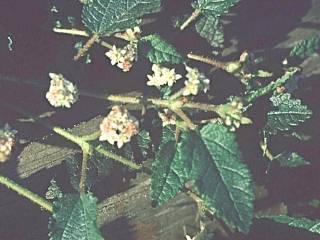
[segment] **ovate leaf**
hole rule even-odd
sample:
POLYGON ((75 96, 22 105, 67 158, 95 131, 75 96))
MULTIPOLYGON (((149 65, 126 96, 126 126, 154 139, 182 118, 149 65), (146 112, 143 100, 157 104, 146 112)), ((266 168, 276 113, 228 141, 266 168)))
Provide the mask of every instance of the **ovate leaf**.
POLYGON ((141 40, 149 43, 151 48, 147 54, 147 56, 146 56, 149 60, 151 62, 155 64, 164 64, 162 63, 178 64, 183 62, 183 58, 171 44, 167 42, 158 35, 157 34, 153 34, 142 38, 141 40))
POLYGON ((224 38, 224 34, 223 34, 221 25, 219 19, 213 16, 207 16, 209 17, 204 16, 199 19, 195 25, 196 29, 200 36, 206 39, 210 45, 216 48, 220 48, 223 46, 224 38))
POLYGON ((282 224, 285 224, 291 227, 303 229, 313 233, 320 234, 320 220, 312 220, 305 218, 300 218, 292 217, 284 215, 280 215, 276 216, 263 216, 258 218, 264 218, 269 219, 282 224))
POLYGON ((283 168, 284 167, 297 167, 311 164, 308 162, 302 157, 296 153, 294 152, 284 152, 274 157, 274 160, 277 160, 283 168))
POLYGON ((237 143, 236 142, 234 133, 230 132, 227 127, 217 124, 208 124, 201 129, 200 134, 197 140, 196 134, 192 136, 197 145, 197 151, 192 154, 194 159, 193 166, 194 164, 193 175, 197 190, 209 207, 216 210, 218 216, 222 217, 227 223, 234 225, 242 232, 248 232, 252 222, 253 212, 253 201, 254 197, 251 176, 247 167, 241 161, 241 154, 237 143))
POLYGON ((82 17, 83 22, 86 27, 92 32, 97 34, 100 36, 110 35, 113 33, 126 30, 135 26, 139 23, 139 20, 143 15, 155 12, 160 8, 161 4, 161 0, 117 0, 119 1, 111 0, 92 0, 87 4, 83 6, 82 17))
POLYGON ((180 190, 183 186, 186 180, 185 173, 183 173, 184 167, 184 163, 180 159, 180 147, 177 147, 174 132, 171 128, 167 127, 163 129, 162 137, 162 141, 157 152, 155 161, 153 162, 152 169, 153 173, 151 179, 151 198, 158 204, 164 203, 175 196, 180 190))
POLYGON ((292 99, 290 93, 284 93, 286 94, 275 95, 270 98, 275 108, 275 110, 268 112, 267 117, 267 125, 266 127, 268 131, 273 132, 277 132, 277 130, 282 131, 286 131, 290 130, 294 127, 304 122, 312 116, 312 111, 307 108, 307 106, 301 104, 301 101, 298 99, 292 99))
POLYGON ((49 224, 50 233, 49 234, 50 240, 104 240, 100 233, 96 225, 97 209, 97 199, 90 193, 81 195, 73 194, 67 194, 60 198, 54 202, 54 211, 49 224))
POLYGON ((196 0, 192 3, 192 7, 195 9, 199 9, 205 14, 209 16, 217 16, 217 17, 223 14, 228 12, 229 8, 230 8, 238 2, 240 0, 196 0))
POLYGON ((291 51, 290 54, 291 57, 296 57, 303 58, 307 57, 311 55, 317 51, 320 50, 320 36, 313 36, 309 38, 301 41, 296 44, 291 51))

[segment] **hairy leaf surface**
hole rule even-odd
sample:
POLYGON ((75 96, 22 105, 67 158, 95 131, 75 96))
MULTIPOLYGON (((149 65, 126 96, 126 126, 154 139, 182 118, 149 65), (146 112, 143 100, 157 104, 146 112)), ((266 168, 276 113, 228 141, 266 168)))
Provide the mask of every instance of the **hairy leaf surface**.
POLYGON ((205 38, 211 46, 218 48, 222 48, 224 40, 224 36, 219 19, 213 16, 209 16, 207 17, 205 16, 200 18, 197 22, 195 26, 197 31, 201 37, 205 38))
POLYGON ((196 0, 192 3, 192 7, 195 9, 199 9, 205 14, 209 16, 217 16, 217 17, 224 13, 228 12, 229 8, 236 4, 239 0, 196 0))
POLYGON ((50 220, 49 226, 50 232, 49 234, 50 240, 104 240, 100 233, 96 225, 97 209, 97 199, 90 193, 87 194, 80 195, 76 194, 67 194, 60 198, 54 202, 54 212, 50 220))
POLYGON ((275 156, 274 160, 277 160, 283 168, 284 167, 297 167, 311 164, 308 162, 302 157, 298 154, 294 152, 287 152, 287 151, 275 156))
POLYGON ((178 64, 183 62, 183 58, 171 44, 167 42, 158 35, 157 34, 153 34, 142 38, 141 40, 150 43, 151 48, 147 54, 147 59, 148 57, 149 61, 155 64, 164 64, 162 63, 178 64))
POLYGON ((93 0, 83 6, 82 17, 83 22, 86 27, 92 32, 97 34, 100 36, 110 35, 113 33, 126 30, 126 29, 131 28, 139 24, 139 20, 143 15, 155 12, 160 8, 161 4, 161 0, 93 0))
POLYGON ((279 223, 289 225, 287 226, 303 229, 313 233, 320 234, 320 220, 311 220, 306 218, 302 218, 292 217, 284 215, 280 215, 276 216, 263 216, 258 218, 264 218, 272 220, 279 223))
POLYGON ((292 99, 290 93, 284 93, 286 94, 275 95, 269 99, 272 101, 273 105, 276 109, 271 111, 267 114, 267 124, 266 129, 272 132, 276 132, 277 130, 281 131, 285 131, 290 130, 294 127, 304 122, 312 116, 312 111, 307 108, 307 106, 301 104, 301 101, 298 99, 292 99))
POLYGON ((320 36, 313 36, 309 38, 298 42, 293 48, 290 53, 291 58, 292 57, 296 57, 303 58, 307 57, 311 55, 317 51, 320 50, 320 36))

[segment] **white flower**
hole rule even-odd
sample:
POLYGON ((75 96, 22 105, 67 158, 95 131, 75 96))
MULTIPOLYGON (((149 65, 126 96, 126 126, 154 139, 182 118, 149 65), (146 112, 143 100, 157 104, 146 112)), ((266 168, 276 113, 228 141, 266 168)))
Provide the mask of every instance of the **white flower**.
POLYGON ((9 159, 13 148, 15 143, 15 139, 14 138, 17 131, 10 128, 11 127, 7 124, 5 124, 4 128, 1 128, 0 131, 0 162, 5 162, 9 159))
POLYGON ((73 105, 78 99, 79 94, 76 86, 72 83, 64 78, 62 74, 50 73, 49 72, 50 79, 51 77, 50 86, 48 92, 46 93, 46 97, 50 104, 55 107, 65 107, 70 108, 72 103, 73 105))
POLYGON ((193 95, 197 95, 199 91, 203 91, 205 93, 207 92, 210 86, 210 80, 202 73, 196 68, 191 68, 187 66, 186 67, 187 72, 186 76, 187 80, 185 82, 185 87, 183 93, 184 96, 193 95))
POLYGON ((132 30, 131 28, 126 30, 124 34, 125 34, 130 42, 137 42, 139 37, 140 37, 141 31, 140 27, 138 26, 134 27, 132 30))
POLYGON ((114 106, 110 112, 107 117, 105 117, 100 125, 100 129, 101 133, 99 140, 102 141, 107 141, 112 145, 116 143, 118 148, 121 148, 125 143, 130 141, 131 137, 137 134, 139 127, 139 123, 136 118, 129 113, 124 107, 118 106, 114 106))
POLYGON ((105 55, 111 60, 111 65, 116 65, 125 72, 128 72, 131 68, 133 66, 133 62, 137 60, 137 44, 135 43, 131 43, 122 48, 117 48, 114 44, 112 49, 108 51, 105 55))
POLYGON ((164 127, 168 125, 175 125, 176 123, 176 117, 171 111, 170 113, 168 109, 164 109, 164 112, 163 113, 159 112, 158 114, 160 118, 162 121, 163 128, 164 127))
POLYGON ((148 86, 154 86, 159 87, 167 84, 168 86, 172 86, 174 83, 182 77, 180 74, 176 74, 175 71, 175 69, 171 69, 161 66, 157 64, 153 64, 152 69, 152 71, 155 73, 152 75, 147 75, 147 76, 149 80, 147 83, 148 86))

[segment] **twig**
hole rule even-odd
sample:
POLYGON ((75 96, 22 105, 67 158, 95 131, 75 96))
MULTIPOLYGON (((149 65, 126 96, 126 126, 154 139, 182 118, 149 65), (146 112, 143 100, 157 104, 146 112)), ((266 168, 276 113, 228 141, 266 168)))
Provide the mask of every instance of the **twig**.
POLYGON ((74 61, 77 61, 88 52, 89 49, 93 46, 95 42, 99 40, 99 36, 96 34, 94 34, 86 43, 78 52, 76 56, 74 56, 74 61))
POLYGON ((82 153, 83 151, 83 156, 81 170, 80 182, 79 185, 80 193, 85 193, 86 189, 87 174, 87 170, 89 158, 90 154, 86 151, 83 148, 82 153))
POLYGON ((227 65, 228 64, 214 59, 213 59, 203 56, 198 55, 192 53, 186 54, 188 55, 186 56, 190 59, 205 63, 216 67, 220 69, 221 69, 225 70, 227 65))
POLYGON ((196 9, 188 18, 180 27, 180 29, 181 31, 185 29, 189 24, 195 20, 196 20, 196 18, 200 15, 201 11, 200 9, 196 9))
POLYGON ((42 208, 51 213, 53 212, 53 207, 52 203, 43 198, 35 193, 27 189, 15 182, 4 176, 0 174, 0 184, 1 184, 12 190, 16 192, 20 195, 28 199, 32 202, 38 205, 42 208))

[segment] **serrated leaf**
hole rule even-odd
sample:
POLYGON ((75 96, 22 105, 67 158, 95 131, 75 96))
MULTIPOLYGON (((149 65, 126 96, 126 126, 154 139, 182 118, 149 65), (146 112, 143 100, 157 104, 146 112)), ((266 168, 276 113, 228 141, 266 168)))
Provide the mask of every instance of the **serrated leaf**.
POLYGON ((120 0, 116 1, 112 0, 92 0, 87 4, 83 6, 82 16, 82 20, 85 26, 92 32, 101 36, 110 35, 113 33, 126 30, 126 29, 131 28, 139 24, 139 20, 143 15, 155 12, 161 7, 161 0, 120 0))
POLYGON ((274 134, 277 130, 282 131, 286 131, 290 130, 294 127, 304 122, 312 116, 312 111, 307 108, 307 106, 301 104, 301 101, 298 99, 292 99, 290 93, 284 93, 286 94, 275 95, 270 98, 273 104, 276 109, 268 112, 267 117, 267 122, 266 129, 274 134))
POLYGON ((175 196, 180 190, 183 186, 185 181, 185 174, 179 171, 184 170, 184 164, 180 161, 179 152, 178 148, 176 148, 176 143, 174 131, 171 128, 167 127, 163 129, 162 137, 162 141, 157 152, 155 160, 152 165, 152 169, 153 173, 151 179, 151 198, 159 204, 163 204, 164 203, 175 196))
POLYGON ((296 153, 294 152, 284 152, 274 157, 274 160, 278 161, 282 167, 297 167, 311 164, 308 162, 302 157, 296 153))
POLYGON ((151 138, 149 132, 148 132, 145 130, 140 130, 137 136, 137 142, 140 149, 143 157, 147 157, 148 154, 151 146, 151 138))
POLYGON ((200 195, 211 208, 216 210, 218 216, 222 217, 227 223, 234 225, 242 232, 248 232, 252 222, 253 212, 253 201, 254 197, 251 176, 247 167, 241 161, 241 155, 234 133, 230 132, 227 127, 217 124, 208 124, 200 130, 201 140, 197 152, 193 153, 194 160, 198 163, 193 165, 198 168, 193 170, 198 177, 195 182, 197 188, 200 195))
POLYGON ((151 34, 153 35, 149 35, 142 38, 141 39, 142 42, 147 42, 149 43, 151 48, 147 54, 146 56, 149 60, 151 62, 155 64, 162 64, 167 63, 174 64, 178 64, 183 62, 183 58, 172 45, 158 35, 156 34, 151 34))
POLYGON ((160 203, 165 202, 176 195, 188 180, 192 180, 196 191, 208 207, 214 210, 218 216, 222 218, 228 223, 235 226, 242 232, 248 232, 250 226, 252 221, 253 209, 252 203, 254 199, 251 181, 251 177, 247 168, 240 160, 241 156, 234 134, 229 131, 226 127, 218 124, 207 124, 199 133, 192 131, 182 133, 180 142, 176 145, 175 138, 173 133, 165 135, 156 159, 153 166, 152 187, 152 197, 160 203))
POLYGON ((264 218, 272 220, 279 223, 288 225, 288 226, 297 228, 304 229, 308 231, 313 233, 320 234, 320 220, 312 220, 305 218, 300 218, 292 217, 284 215, 280 215, 276 216, 262 216, 258 218, 264 218))
POLYGON ((313 36, 309 38, 298 42, 293 48, 290 53, 291 58, 292 57, 296 57, 303 58, 310 56, 317 51, 320 50, 320 36, 313 36))
MULTIPOLYGON (((104 156, 98 153, 94 152, 90 157, 88 164, 88 168, 87 172, 86 183, 87 188, 90 189, 96 183, 100 181, 106 177, 110 172, 110 170, 113 166, 113 161, 111 161, 104 156)), ((81 170, 82 158, 82 156, 74 156, 66 159, 66 166, 69 174, 70 182, 74 189, 78 191, 79 191, 79 186, 81 170)), ((114 150, 108 149, 112 151, 114 150)))
POLYGON ((81 195, 73 194, 67 194, 60 198, 54 202, 54 211, 49 224, 50 233, 49 234, 50 240, 104 240, 100 233, 96 225, 97 209, 97 199, 90 193, 81 195))
POLYGON ((200 36, 206 39, 210 45, 216 48, 220 48, 223 47, 224 39, 224 34, 223 34, 221 25, 219 19, 213 16, 207 16, 209 17, 204 16, 199 19, 196 23, 195 27, 200 36))
POLYGON ((228 12, 229 8, 230 8, 238 2, 240 0, 196 0, 192 3, 192 7, 195 9, 200 9, 201 11, 202 12, 208 16, 214 16, 218 17, 223 14, 228 12))

